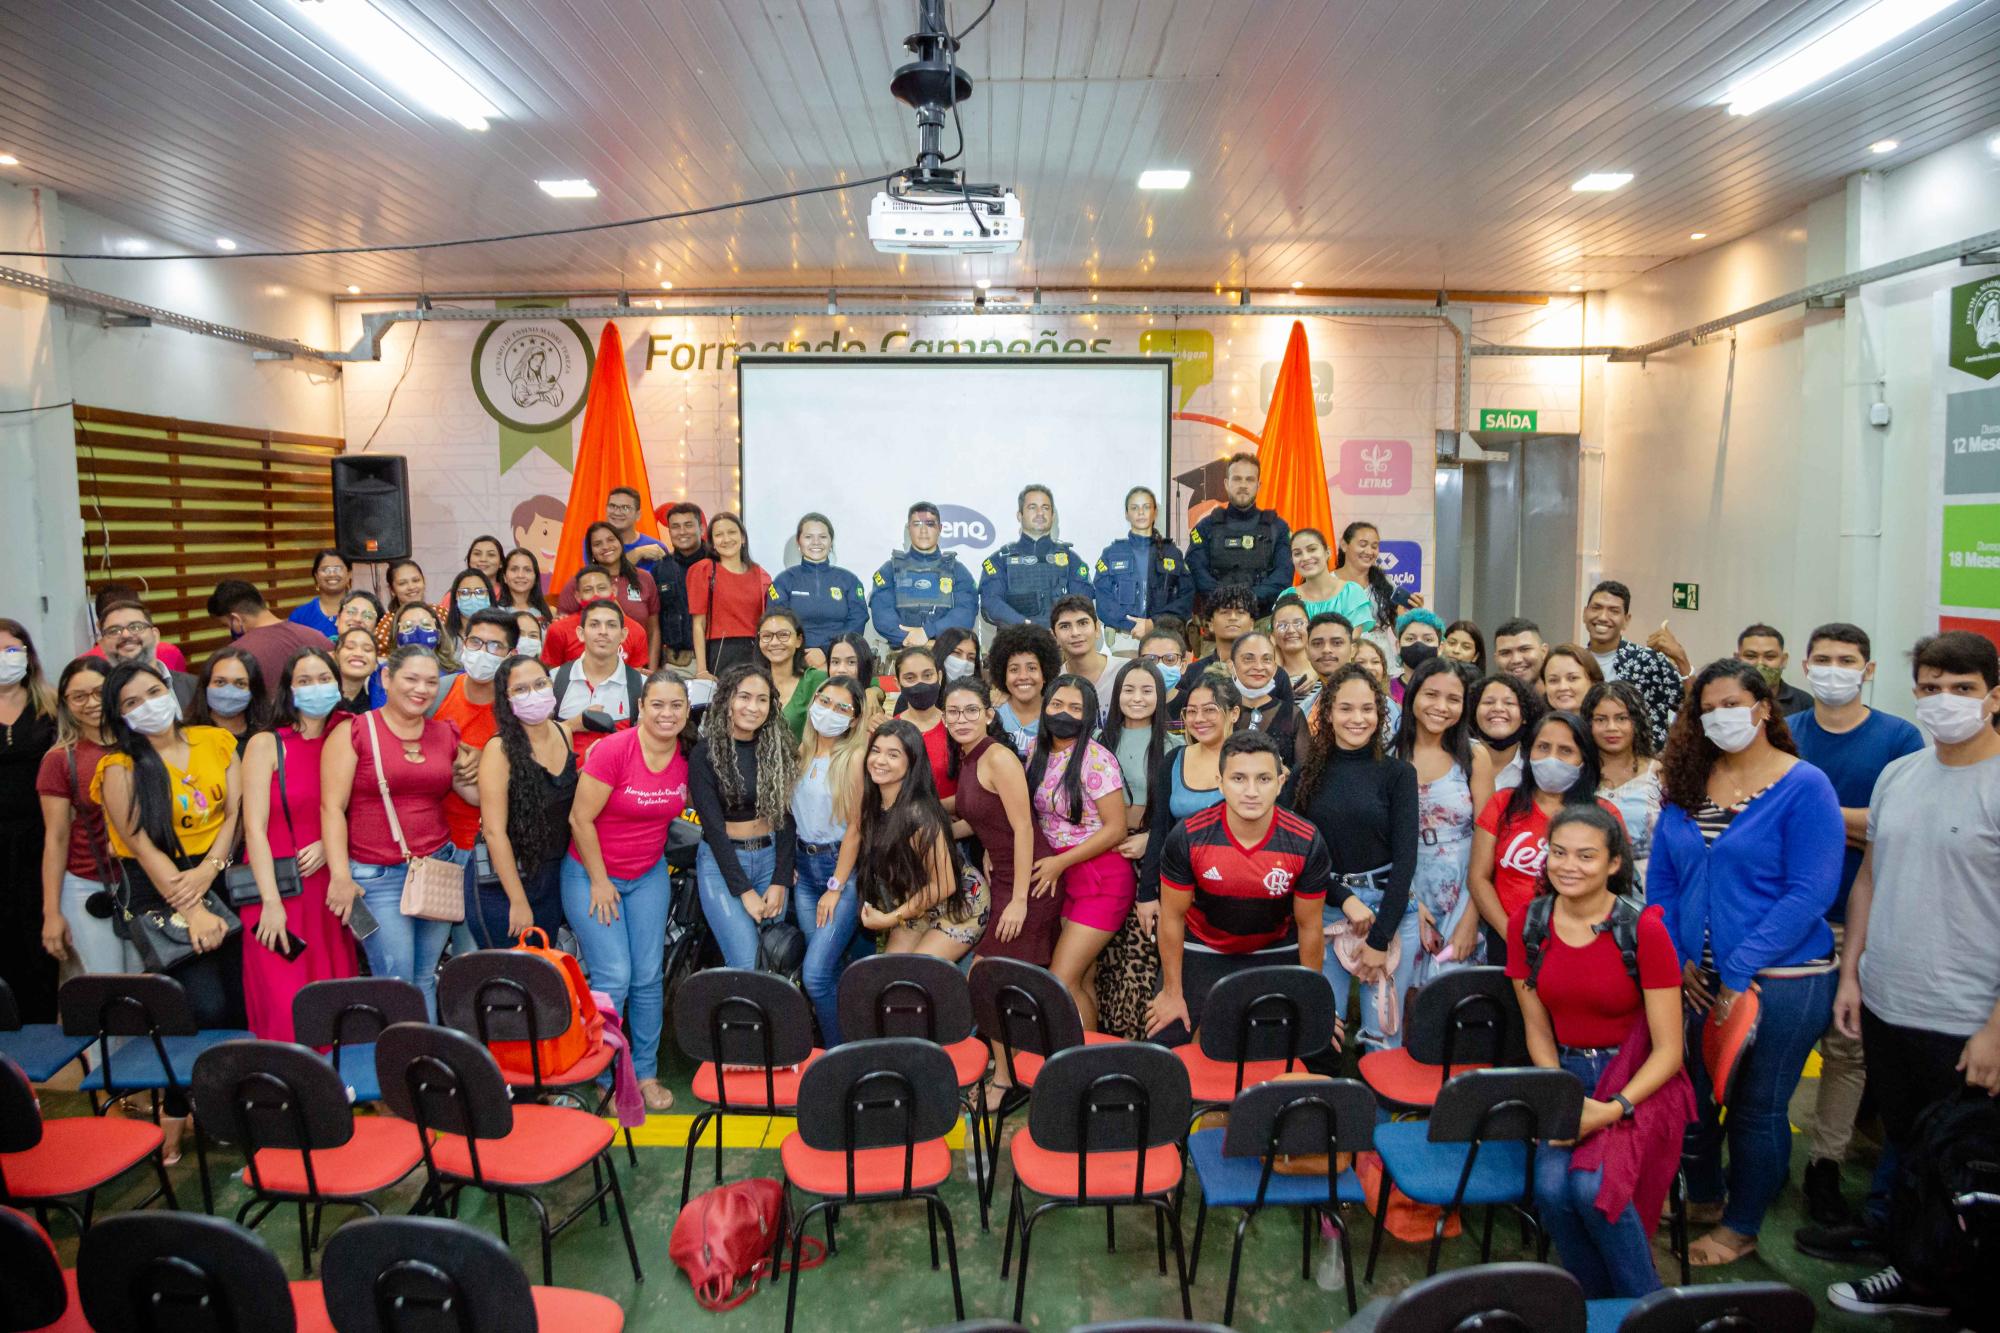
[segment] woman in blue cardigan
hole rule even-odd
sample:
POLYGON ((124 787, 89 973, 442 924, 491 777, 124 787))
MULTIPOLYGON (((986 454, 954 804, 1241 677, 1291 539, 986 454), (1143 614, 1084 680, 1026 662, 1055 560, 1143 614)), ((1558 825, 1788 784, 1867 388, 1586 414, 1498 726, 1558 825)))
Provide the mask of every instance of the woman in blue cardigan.
POLYGON ((1846 838, 1838 799, 1824 773, 1800 759, 1770 687, 1752 664, 1725 658, 1698 673, 1672 730, 1663 762, 1663 798, 1646 885, 1648 903, 1659 904, 1683 960, 1689 1047, 1698 1050, 1704 1022, 1723 1022, 1739 997, 1754 987, 1762 1005, 1755 1040, 1734 1080, 1725 1131, 1703 1060, 1689 1061, 1702 1116, 1684 1141, 1691 1220, 1720 1223, 1690 1248, 1695 1267, 1727 1265, 1754 1252, 1764 1214, 1788 1177, 1791 1149, 1787 1104, 1814 1044, 1828 1025, 1838 979, 1832 934, 1824 919, 1839 887, 1846 838), (1730 1152, 1726 1181, 1721 1162, 1725 1132, 1730 1152))

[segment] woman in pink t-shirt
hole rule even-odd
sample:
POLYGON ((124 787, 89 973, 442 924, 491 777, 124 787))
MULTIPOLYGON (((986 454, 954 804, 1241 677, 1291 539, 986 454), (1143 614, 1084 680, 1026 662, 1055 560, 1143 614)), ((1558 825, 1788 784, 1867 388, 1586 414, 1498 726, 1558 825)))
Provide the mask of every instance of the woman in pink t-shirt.
POLYGON ((609 735, 592 747, 583 762, 571 815, 572 846, 562 868, 561 889, 565 914, 580 943, 593 988, 610 994, 624 1021, 647 1109, 664 1112, 674 1100, 657 1075, 663 1016, 664 935, 672 896, 664 855, 669 829, 688 802, 688 764, 683 741, 690 711, 685 681, 672 671, 651 675, 642 689, 634 727, 609 735))

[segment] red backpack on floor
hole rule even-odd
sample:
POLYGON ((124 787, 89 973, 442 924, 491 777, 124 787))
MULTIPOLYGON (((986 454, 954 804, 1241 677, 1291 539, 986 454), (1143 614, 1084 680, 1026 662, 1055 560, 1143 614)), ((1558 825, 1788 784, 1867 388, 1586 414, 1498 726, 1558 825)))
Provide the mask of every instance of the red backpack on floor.
MULTIPOLYGON (((754 1295, 762 1278, 784 1271, 785 1265, 774 1260, 786 1239, 785 1201, 782 1184, 773 1179, 755 1179, 713 1187, 692 1199, 677 1215, 669 1239, 669 1257, 688 1277, 699 1305, 716 1313, 734 1309, 754 1295), (738 1293, 735 1287, 747 1278, 749 1286, 738 1293)), ((804 1240, 800 1269, 815 1267, 824 1261, 824 1245, 810 1236, 804 1240)))

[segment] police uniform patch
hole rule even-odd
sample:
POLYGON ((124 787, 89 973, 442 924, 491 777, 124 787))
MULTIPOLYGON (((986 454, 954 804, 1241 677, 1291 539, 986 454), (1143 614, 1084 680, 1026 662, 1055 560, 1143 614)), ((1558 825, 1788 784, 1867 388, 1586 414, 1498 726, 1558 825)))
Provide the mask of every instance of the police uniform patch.
POLYGON ((953 581, 950 576, 940 577, 939 584, 939 588, 940 592, 949 594, 952 591, 953 581))
POLYGON ((984 572, 990 575, 997 575, 997 569, 992 559, 988 558, 983 561, 984 572))
POLYGON ((1173 558, 1169 557, 1162 560, 1162 568, 1167 571, 1174 571, 1177 567, 1176 562, 1173 558))
POLYGON ((874 574, 873 579, 875 586, 879 587, 883 587, 887 586, 887 582, 882 574, 879 571, 874 574))
POLYGON ((1190 544, 1195 545, 1203 544, 1203 537, 1200 528, 1196 527, 1191 533, 1190 544))
POLYGON ((1060 567, 1066 567, 1069 559, 1067 552, 1053 552, 1049 557, 1050 562, 1060 567))
MULTIPOLYGON (((1107 565, 1102 559, 1095 563, 1096 572, 1101 573, 1107 572, 1107 565)), ((1122 564, 1118 567, 1123 568, 1122 564)))
POLYGON ((839 586, 835 586, 828 589, 828 594, 832 600, 842 600, 843 596, 843 591, 839 586))
POLYGON ((775 602, 779 599, 778 591, 773 583, 767 590, 767 600, 775 602))

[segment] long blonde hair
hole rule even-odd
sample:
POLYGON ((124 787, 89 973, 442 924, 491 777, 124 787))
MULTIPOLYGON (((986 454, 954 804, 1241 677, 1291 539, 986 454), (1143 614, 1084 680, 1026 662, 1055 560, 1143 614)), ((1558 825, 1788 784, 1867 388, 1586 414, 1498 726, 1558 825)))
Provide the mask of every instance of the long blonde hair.
MULTIPOLYGON (((836 742, 830 754, 826 778, 831 797, 832 814, 836 822, 844 826, 852 824, 856 814, 853 800, 855 785, 851 780, 854 765, 864 753, 871 734, 864 724, 868 706, 864 688, 851 677, 842 676, 823 681, 814 691, 814 700, 819 692, 831 687, 837 688, 847 695, 855 710, 850 728, 836 742)), ((808 721, 803 732, 795 763, 801 781, 818 757, 819 736, 808 721)))
POLYGON ((27 671, 21 683, 28 696, 30 712, 53 719, 57 717, 57 695, 44 674, 40 656, 26 627, 17 620, 0 618, 0 630, 19 640, 27 655, 27 671))

